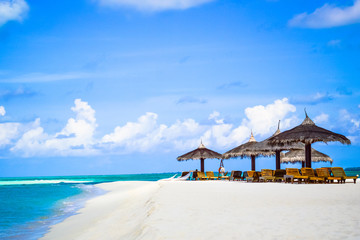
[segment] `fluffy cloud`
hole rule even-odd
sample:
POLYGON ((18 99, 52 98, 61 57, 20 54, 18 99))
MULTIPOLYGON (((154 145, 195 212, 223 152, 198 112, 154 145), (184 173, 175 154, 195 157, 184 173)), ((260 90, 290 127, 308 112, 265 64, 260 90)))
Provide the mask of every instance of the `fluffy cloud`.
POLYGON ((28 11, 29 8, 27 4, 24 0, 8 0, 4 1, 0 1, 0 26, 4 25, 6 22, 11 21, 21 21, 28 11))
POLYGON ((0 115, 3 116, 7 113, 6 112, 4 106, 0 106, 0 115))
POLYGON ((214 0, 96 0, 98 1, 100 5, 104 6, 115 7, 129 7, 134 8, 138 10, 145 11, 156 11, 173 10, 180 9, 178 10, 186 9, 200 5, 206 3, 213 1, 214 0))
POLYGON ((95 116, 95 112, 88 103, 83 101, 80 99, 75 99, 75 106, 70 109, 75 113, 76 117, 69 119, 65 127, 59 132, 53 135, 48 135, 41 126, 40 119, 35 120, 32 127, 28 130, 24 132, 22 136, 11 149, 14 152, 19 152, 26 156, 35 156, 39 155, 54 156, 83 155, 89 155, 94 154, 98 151, 92 147, 95 143, 93 135, 97 126, 95 116))
POLYGON ((21 125, 18 123, 0 123, 0 147, 11 144, 13 140, 14 140, 18 137, 19 133, 19 129, 21 125))
POLYGON ((340 110, 339 115, 342 122, 342 123, 346 124, 343 127, 348 130, 348 131, 350 134, 359 133, 360 129, 360 120, 358 115, 351 113, 345 109, 341 109, 343 110, 340 110))
POLYGON ((314 122, 317 124, 326 122, 328 121, 329 115, 327 114, 321 113, 321 114, 317 116, 314 118, 314 122))
POLYGON ((155 148, 184 150, 196 147, 199 143, 201 139, 205 145, 217 148, 227 148, 241 143, 247 140, 249 136, 252 128, 256 134, 263 135, 268 135, 274 133, 279 119, 283 121, 282 127, 287 127, 297 119, 293 117, 285 118, 289 113, 295 112, 296 108, 287 101, 289 100, 285 98, 265 106, 259 105, 245 110, 246 117, 240 126, 234 126, 233 124, 225 123, 219 112, 215 111, 211 113, 208 119, 214 122, 207 124, 201 124, 192 119, 187 119, 183 121, 177 121, 173 124, 169 126, 157 122, 158 115, 154 113, 147 113, 139 118, 136 122, 128 122, 123 126, 119 126, 114 129, 114 132, 104 136, 101 142, 113 149, 120 148, 120 151, 147 151, 155 148))
POLYGON ((134 152, 163 151, 172 151, 176 150, 183 151, 197 147, 201 139, 205 145, 211 148, 222 149, 233 147, 248 140, 251 129, 260 136, 271 135, 275 130, 279 119, 283 121, 282 127, 289 127, 297 119, 288 115, 296 110, 294 106, 285 98, 264 106, 261 105, 245 109, 245 117, 238 126, 226 122, 216 110, 210 114, 207 122, 201 124, 193 119, 178 120, 169 125, 159 123, 157 114, 149 112, 141 116, 136 120, 114 128, 113 132, 109 133, 98 139, 93 136, 97 127, 94 109, 86 102, 76 99, 72 108, 75 117, 69 119, 64 127, 55 134, 49 134, 44 131, 39 118, 30 124, 10 123, 0 124, 0 146, 11 145, 10 150, 15 154, 19 154, 26 157, 37 156, 78 156, 100 154, 124 154, 134 152))
POLYGON ((222 124, 224 123, 224 119, 219 118, 220 114, 219 112, 215 111, 211 114, 210 114, 208 119, 210 120, 214 120, 217 124, 222 124))
POLYGON ((282 128, 286 128, 290 126, 296 119, 295 117, 285 118, 288 113, 296 111, 296 107, 288 102, 288 98, 284 98, 280 100, 277 100, 273 103, 266 106, 261 105, 250 108, 246 108, 245 112, 247 119, 243 119, 243 125, 248 127, 252 129, 255 134, 266 135, 270 134, 275 131, 274 128, 274 123, 277 124, 278 120, 282 120, 282 125, 281 123, 282 128))
POLYGON ((317 9, 313 13, 307 14, 309 13, 302 13, 295 16, 289 21, 289 25, 293 27, 316 28, 328 28, 340 26, 347 25, 360 22, 360 0, 356 0, 352 6, 344 7, 338 7, 333 5, 327 4, 317 9))

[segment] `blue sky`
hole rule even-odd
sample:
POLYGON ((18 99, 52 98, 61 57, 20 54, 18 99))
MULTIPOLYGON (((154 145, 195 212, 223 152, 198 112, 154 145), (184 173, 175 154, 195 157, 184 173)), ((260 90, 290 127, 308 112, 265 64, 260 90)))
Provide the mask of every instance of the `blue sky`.
MULTIPOLYGON (((297 125, 303 120, 305 106, 310 117, 320 126, 345 135, 352 141, 352 145, 346 146, 336 143, 327 144, 317 143, 312 147, 331 156, 336 166, 359 166, 360 142, 360 1, 302 1, 268 0, 242 1, 220 0, 100 0, 60 1, 0 0, 0 176, 70 175, 77 174, 108 174, 181 171, 199 168, 199 161, 176 162, 176 157, 197 147, 201 139, 207 147, 222 153, 247 141, 252 130, 258 142, 275 132, 279 118, 282 132, 297 125)), ((250 159, 232 159, 224 161, 227 170, 249 170, 250 159)), ((275 168, 275 158, 258 158, 256 168, 275 168)), ((218 170, 219 160, 207 160, 205 169, 218 170)), ((329 166, 326 162, 314 166, 329 166)))

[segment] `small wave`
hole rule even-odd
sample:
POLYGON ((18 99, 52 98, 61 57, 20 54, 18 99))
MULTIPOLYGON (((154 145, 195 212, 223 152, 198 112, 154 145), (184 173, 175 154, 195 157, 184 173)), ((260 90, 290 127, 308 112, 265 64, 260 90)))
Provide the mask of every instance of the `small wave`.
POLYGON ((73 180, 58 179, 56 180, 16 180, 4 181, 0 181, 0 185, 20 185, 39 184, 51 184, 68 183, 87 183, 92 181, 83 181, 77 180, 79 181, 73 180))

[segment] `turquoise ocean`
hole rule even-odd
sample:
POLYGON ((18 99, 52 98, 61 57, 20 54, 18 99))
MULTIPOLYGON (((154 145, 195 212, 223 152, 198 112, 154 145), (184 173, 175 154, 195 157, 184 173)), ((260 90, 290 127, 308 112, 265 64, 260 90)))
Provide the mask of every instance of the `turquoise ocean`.
POLYGON ((0 178, 0 239, 19 240, 31 240, 40 238, 48 231, 50 226, 57 223, 74 214, 82 207, 88 199, 104 193, 104 191, 96 187, 95 184, 107 182, 122 181, 156 181, 161 179, 170 177, 177 173, 162 173, 160 174, 142 174, 120 175, 86 176, 36 177, 6 178, 0 178))
MULTIPOLYGON (((96 187, 95 184, 107 182, 124 181, 156 181, 160 179, 167 178, 180 173, 159 173, 155 174, 142 174, 120 175, 84 176, 35 177, 7 178, 0 178, 0 239, 19 240, 31 240, 40 238, 48 231, 51 225, 61 222, 66 218, 75 214, 82 207, 88 199, 106 192, 96 187)), ((351 176, 359 175, 360 171, 346 171, 347 175, 351 176)))

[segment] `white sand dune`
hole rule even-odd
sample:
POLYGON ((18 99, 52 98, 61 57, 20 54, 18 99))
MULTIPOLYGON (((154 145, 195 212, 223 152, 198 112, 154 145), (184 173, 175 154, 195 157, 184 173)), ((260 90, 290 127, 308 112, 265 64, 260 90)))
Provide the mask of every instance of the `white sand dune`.
POLYGON ((188 239, 352 239, 360 239, 360 184, 308 184, 250 183, 219 181, 188 181, 184 182, 121 182, 98 184, 109 193, 90 200, 78 215, 71 216, 63 222, 53 226, 51 230, 43 239, 124 239, 128 240, 137 239, 159 239, 163 240, 188 239))

